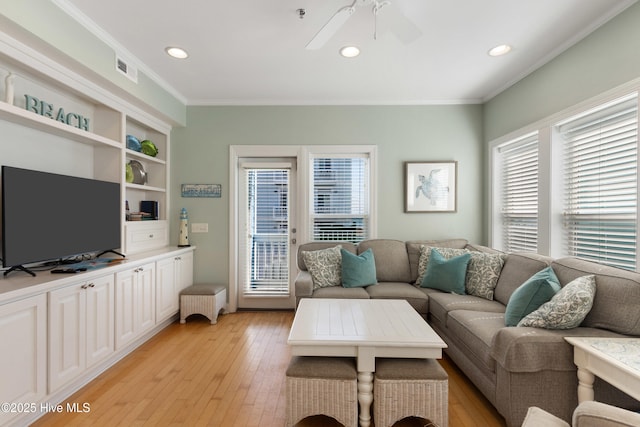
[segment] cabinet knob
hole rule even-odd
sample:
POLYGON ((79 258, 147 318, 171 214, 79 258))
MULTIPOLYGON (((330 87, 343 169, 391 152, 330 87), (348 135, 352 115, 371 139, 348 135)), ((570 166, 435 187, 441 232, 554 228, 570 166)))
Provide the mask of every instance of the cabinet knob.
POLYGON ((87 289, 88 287, 88 285, 87 284, 83 284, 81 287, 81 289, 87 289))
POLYGON ((151 234, 150 233, 149 238, 153 238, 154 236, 155 235, 151 234))
POLYGON ((94 283, 90 283, 88 286, 91 288, 94 288, 95 286, 95 284, 94 283))
POLYGON ((175 257, 174 260, 179 261, 181 260, 181 257, 175 257))

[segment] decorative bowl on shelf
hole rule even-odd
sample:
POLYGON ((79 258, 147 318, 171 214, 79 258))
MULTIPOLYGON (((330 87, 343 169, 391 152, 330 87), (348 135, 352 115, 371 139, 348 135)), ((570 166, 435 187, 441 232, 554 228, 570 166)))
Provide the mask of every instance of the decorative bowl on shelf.
POLYGON ((141 152, 142 147, 141 146, 141 142, 135 136, 131 135, 127 135, 126 138, 126 144, 127 148, 138 152, 141 152))
POLYGON ((155 144, 151 141, 147 139, 148 140, 144 140, 140 143, 141 145, 141 152, 152 157, 155 157, 158 153, 158 149, 155 144))
POLYGON ((139 162, 135 160, 130 160, 128 164, 131 168, 133 178, 132 183, 137 184, 143 185, 147 183, 147 174, 144 169, 143 165, 139 162))

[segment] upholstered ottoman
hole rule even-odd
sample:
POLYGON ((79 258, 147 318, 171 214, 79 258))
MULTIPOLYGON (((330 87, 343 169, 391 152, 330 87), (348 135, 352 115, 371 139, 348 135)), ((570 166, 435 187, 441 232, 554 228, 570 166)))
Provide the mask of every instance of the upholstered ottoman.
POLYGON ((226 301, 226 289, 223 285, 201 284, 195 284, 182 290, 179 295, 180 301, 180 323, 185 323, 188 316, 192 314, 201 314, 207 317, 211 322, 211 324, 216 324, 218 315, 224 308, 226 301))
POLYGON ((286 372, 286 427, 290 427, 307 417, 317 415, 325 415, 333 418, 346 427, 358 427, 357 374, 355 360, 351 358, 329 357, 311 357, 293 356, 286 372))
POLYGON ((373 414, 376 427, 387 427, 404 418, 412 416, 428 419, 438 427, 448 427, 448 375, 435 359, 376 359, 376 370, 374 374, 374 385, 373 414))

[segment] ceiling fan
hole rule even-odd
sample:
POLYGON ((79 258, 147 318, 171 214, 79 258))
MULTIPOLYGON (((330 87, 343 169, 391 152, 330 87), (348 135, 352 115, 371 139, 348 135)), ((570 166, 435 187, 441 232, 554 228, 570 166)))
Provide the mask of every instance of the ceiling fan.
POLYGON ((338 31, 354 13, 357 7, 372 4, 372 9, 374 30, 373 34, 375 40, 377 38, 378 24, 378 19, 384 21, 382 27, 391 30, 402 42, 406 44, 410 43, 422 35, 421 31, 395 6, 391 0, 354 0, 352 4, 344 7, 340 8, 307 44, 305 48, 309 50, 314 50, 322 48, 338 31))

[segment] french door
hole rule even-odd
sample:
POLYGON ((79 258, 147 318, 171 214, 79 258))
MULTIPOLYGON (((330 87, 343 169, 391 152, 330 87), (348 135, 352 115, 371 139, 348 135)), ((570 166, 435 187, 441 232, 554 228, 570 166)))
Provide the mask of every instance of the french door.
POLYGON ((296 160, 288 158, 277 159, 271 158, 240 159, 239 168, 238 250, 238 270, 238 308, 293 308, 295 304, 294 292, 291 288, 292 276, 295 265, 295 251, 291 247, 296 243, 294 220, 295 212, 296 160))

